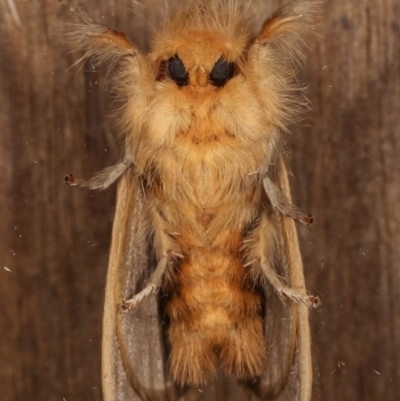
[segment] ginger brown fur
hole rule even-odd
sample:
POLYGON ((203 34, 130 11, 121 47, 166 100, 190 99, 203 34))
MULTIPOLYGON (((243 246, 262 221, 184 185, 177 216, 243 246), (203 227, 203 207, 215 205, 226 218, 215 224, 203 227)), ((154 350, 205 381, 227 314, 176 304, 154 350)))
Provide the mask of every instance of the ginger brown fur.
POLYGON ((208 378, 215 374, 219 366, 224 367, 233 376, 243 380, 254 378, 262 373, 266 359, 262 320, 260 316, 261 308, 261 294, 255 292, 246 275, 239 252, 242 238, 239 232, 226 231, 209 244, 202 247, 194 246, 183 237, 178 243, 184 251, 185 257, 180 264, 175 280, 168 308, 168 313, 171 321, 169 335, 171 346, 170 366, 173 377, 181 384, 205 384, 208 378))
MULTIPOLYGON (((138 82, 134 74, 122 69, 123 82, 135 81, 140 93, 130 95, 122 114, 122 124, 138 171, 147 178, 149 208, 155 208, 163 218, 151 221, 156 244, 161 242, 159 233, 177 232, 181 234, 169 246, 176 252, 184 256, 172 274, 172 283, 169 287, 170 300, 167 310, 170 319, 169 338, 171 349, 169 364, 172 376, 181 385, 202 385, 222 367, 239 380, 252 380, 262 374, 267 358, 261 313, 262 295, 255 290, 243 261, 258 257, 251 247, 243 248, 243 239, 252 235, 246 228, 256 225, 267 205, 260 189, 260 176, 252 173, 261 171, 277 157, 282 139, 281 131, 301 106, 295 95, 293 61, 279 59, 279 50, 275 45, 269 47, 262 42, 278 40, 273 35, 275 31, 282 35, 291 22, 283 24, 278 16, 262 31, 258 44, 235 2, 229 14, 211 2, 200 2, 197 13, 190 7, 180 12, 154 39, 152 52, 148 54, 147 63, 159 65, 178 54, 189 74, 189 85, 180 87, 169 78, 153 82, 160 73, 156 70, 138 82), (213 87, 206 79, 220 56, 233 63, 239 72, 221 88, 213 87), (281 25, 274 29, 275 22, 281 25), (265 34, 267 28, 272 34, 265 34)), ((263 249, 269 259, 272 264, 273 253, 263 249)), ((269 235, 272 244, 275 236, 273 229, 269 235)), ((138 66, 138 61, 134 59, 127 62, 138 66)), ((165 251, 156 249, 159 256, 165 251)))
POLYGON ((306 34, 313 29, 315 9, 318 1, 294 1, 268 19, 259 34, 255 34, 239 3, 231 0, 221 1, 202 0, 186 2, 154 37, 151 53, 142 56, 124 37, 116 37, 110 42, 108 36, 116 32, 110 30, 100 35, 85 35, 90 27, 75 35, 79 47, 90 55, 96 53, 90 43, 97 47, 99 60, 113 56, 101 54, 103 48, 110 52, 115 45, 115 58, 120 57, 116 86, 121 103, 119 122, 127 153, 131 155, 135 170, 145 183, 150 228, 158 260, 165 255, 180 254, 183 258, 174 260, 175 268, 168 273, 171 278, 165 286, 170 298, 167 310, 170 320, 169 337, 171 352, 169 364, 172 376, 181 385, 203 384, 221 367, 240 380, 252 380, 260 376, 268 359, 268 355, 261 313, 263 298, 253 278, 261 274, 259 268, 253 276, 243 264, 254 260, 273 265, 275 232, 268 222, 271 206, 262 188, 262 177, 272 172, 282 150, 283 136, 289 122, 304 107, 295 78, 297 64, 302 58, 306 34), (235 65, 233 77, 220 87, 212 85, 209 78, 215 64, 220 58, 235 65), (188 84, 179 86, 165 71, 168 60, 178 54, 188 74, 188 84))

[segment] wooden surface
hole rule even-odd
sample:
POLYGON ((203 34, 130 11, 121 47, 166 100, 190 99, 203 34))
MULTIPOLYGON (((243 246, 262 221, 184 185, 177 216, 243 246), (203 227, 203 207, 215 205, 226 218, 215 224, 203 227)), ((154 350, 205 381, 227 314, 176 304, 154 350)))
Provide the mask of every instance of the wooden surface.
MULTIPOLYGON (((0 232, 0 400, 101 400, 100 377, 101 322, 106 270, 116 188, 98 193, 64 186, 63 175, 70 172, 85 176, 118 160, 119 148, 111 119, 106 117, 110 100, 103 71, 94 71, 89 62, 82 68, 69 68, 78 57, 66 50, 62 32, 75 18, 55 0, 1 0, 0 9, 0 206, 1 213, 0 232)), ((317 219, 316 227, 299 229, 309 291, 320 293, 323 303, 322 310, 311 314, 314 368, 314 400, 330 401, 343 400, 361 401, 396 400, 400 391, 400 211, 400 66, 400 5, 397 0, 335 0, 328 3, 320 36, 313 41, 303 75, 309 87, 306 93, 314 107, 302 122, 293 127, 291 159, 294 195, 302 209, 313 213, 317 219)), ((149 39, 141 32, 155 22, 154 13, 127 0, 81 0, 93 19, 123 31, 143 49, 149 39)), ((251 7, 262 17, 284 2, 253 0, 251 7)))

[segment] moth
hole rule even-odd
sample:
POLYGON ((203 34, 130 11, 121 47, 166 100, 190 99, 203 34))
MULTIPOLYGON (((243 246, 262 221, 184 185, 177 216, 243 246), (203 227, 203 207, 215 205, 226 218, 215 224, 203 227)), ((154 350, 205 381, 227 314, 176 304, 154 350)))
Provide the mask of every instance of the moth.
POLYGON ((84 21, 69 34, 72 47, 98 62, 111 64, 119 106, 117 124, 122 137, 124 153, 120 162, 86 181, 67 175, 66 183, 103 190, 119 179, 117 200, 107 281, 103 329, 103 383, 104 401, 197 399, 202 394, 198 390, 218 377, 231 377, 261 399, 307 401, 311 396, 311 368, 308 308, 318 303, 318 298, 306 293, 294 219, 308 226, 313 218, 301 212, 292 204, 283 154, 288 125, 304 106, 296 76, 308 35, 315 29, 319 1, 292 1, 266 19, 257 33, 241 2, 232 0, 197 0, 180 2, 154 35, 150 51, 145 55, 123 34, 93 21, 82 8, 74 8, 67 0, 59 0, 84 21))

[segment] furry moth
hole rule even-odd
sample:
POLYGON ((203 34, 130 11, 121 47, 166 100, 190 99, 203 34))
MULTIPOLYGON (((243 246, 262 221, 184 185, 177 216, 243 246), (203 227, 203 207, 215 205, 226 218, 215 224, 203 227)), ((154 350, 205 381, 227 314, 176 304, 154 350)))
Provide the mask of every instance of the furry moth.
POLYGON ((82 60, 90 56, 100 63, 107 62, 113 67, 115 90, 120 100, 118 128, 123 135, 124 154, 120 163, 104 170, 88 181, 66 176, 66 183, 104 190, 119 178, 117 203, 108 273, 103 328, 103 392, 105 401, 196 399, 194 389, 205 385, 219 374, 234 378, 262 399, 307 401, 311 396, 310 344, 307 308, 316 304, 318 299, 306 293, 294 220, 310 225, 313 217, 301 213, 291 202, 286 168, 282 155, 286 127, 303 107, 295 79, 296 70, 302 59, 307 36, 314 28, 319 1, 293 1, 270 16, 256 34, 240 2, 232 0, 194 0, 181 3, 154 35, 150 53, 144 54, 121 33, 95 22, 81 9, 76 9, 67 0, 59 0, 84 21, 69 34, 72 47, 83 52, 82 60))

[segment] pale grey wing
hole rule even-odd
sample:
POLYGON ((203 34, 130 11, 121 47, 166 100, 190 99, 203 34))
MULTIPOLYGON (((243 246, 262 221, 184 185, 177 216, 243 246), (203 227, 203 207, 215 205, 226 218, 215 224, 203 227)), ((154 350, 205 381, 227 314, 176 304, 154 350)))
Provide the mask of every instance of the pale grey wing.
POLYGON ((177 400, 178 392, 170 379, 165 368, 166 362, 166 351, 163 328, 163 321, 158 303, 158 295, 152 295, 134 311, 123 311, 121 305, 122 301, 131 297, 143 288, 156 265, 146 231, 149 223, 146 211, 146 203, 140 183, 132 168, 124 174, 119 182, 115 217, 113 226, 112 241, 107 279, 103 326, 102 361, 102 380, 104 401, 156 401, 177 400))
MULTIPOLYGON (((312 374, 308 312, 307 306, 300 304, 295 304, 287 299, 283 302, 279 299, 273 288, 269 286, 266 291, 265 320, 265 338, 268 355, 267 367, 263 376, 253 387, 256 394, 262 399, 274 399, 274 401, 309 401, 311 397, 311 390, 312 374)), ((292 218, 274 214, 275 223, 279 233, 279 241, 275 254, 275 270, 289 283, 292 288, 305 288, 303 268, 295 223, 292 218)), ((282 159, 275 164, 275 170, 270 177, 278 187, 291 199, 287 171, 282 159)))

